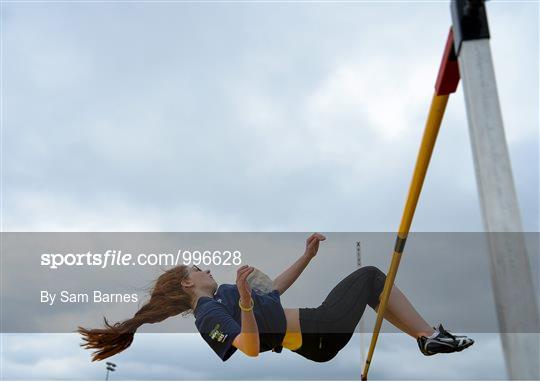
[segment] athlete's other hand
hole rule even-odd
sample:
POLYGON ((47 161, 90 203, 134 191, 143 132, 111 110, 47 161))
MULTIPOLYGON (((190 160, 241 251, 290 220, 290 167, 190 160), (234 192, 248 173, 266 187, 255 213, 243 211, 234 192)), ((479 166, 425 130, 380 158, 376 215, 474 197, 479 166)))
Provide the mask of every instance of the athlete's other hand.
POLYGON ((319 248, 319 243, 322 241, 326 240, 326 237, 321 234, 317 233, 313 233, 306 241, 306 248, 305 255, 309 257, 309 258, 313 258, 317 253, 319 248))
POLYGON ((255 268, 250 266, 244 265, 237 270, 237 274, 236 283, 240 296, 241 302, 243 306, 249 306, 250 301, 251 297, 251 289, 247 280, 248 275, 252 273, 255 268))

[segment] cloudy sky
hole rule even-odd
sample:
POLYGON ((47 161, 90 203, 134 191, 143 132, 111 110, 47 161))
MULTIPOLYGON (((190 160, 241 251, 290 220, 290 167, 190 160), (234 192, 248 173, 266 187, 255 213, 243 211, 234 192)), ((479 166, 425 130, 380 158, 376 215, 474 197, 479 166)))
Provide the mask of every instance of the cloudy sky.
MULTIPOLYGON (((2 231, 280 231, 284 232, 395 231, 400 218, 450 21, 449 2, 397 2, 268 2, 250 3, 228 2, 11 2, 2 4, 2 231)), ((493 58, 515 180, 525 231, 539 232, 538 35, 539 3, 490 1, 488 5, 493 58)), ((237 354, 224 365, 197 335, 138 334, 131 348, 113 359, 119 366, 114 379, 358 379, 360 371, 360 339, 356 336, 335 360, 319 366, 285 350, 282 354, 265 353, 255 360, 237 354)), ((461 88, 451 98, 413 225, 414 231, 483 231, 461 88)), ((400 334, 385 334, 380 338, 370 374, 373 379, 500 379, 505 377, 500 341, 496 334, 476 334, 476 345, 462 354, 426 358, 419 353, 415 341, 400 334)), ((2 336, 3 379, 102 379, 105 366, 89 362, 89 352, 78 348, 79 338, 68 334, 11 334, 2 336)))

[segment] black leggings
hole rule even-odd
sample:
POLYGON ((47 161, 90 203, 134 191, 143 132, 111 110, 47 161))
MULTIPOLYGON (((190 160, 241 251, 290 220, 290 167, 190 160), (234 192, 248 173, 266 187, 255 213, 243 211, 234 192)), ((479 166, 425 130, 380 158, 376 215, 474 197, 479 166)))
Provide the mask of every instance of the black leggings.
POLYGON ((318 308, 300 308, 299 312, 302 337, 302 346, 298 349, 293 351, 308 359, 318 362, 325 362, 331 360, 349 341, 364 312, 366 304, 375 309, 379 302, 379 297, 383 290, 386 277, 382 271, 373 266, 366 266, 358 269, 337 284, 318 308))

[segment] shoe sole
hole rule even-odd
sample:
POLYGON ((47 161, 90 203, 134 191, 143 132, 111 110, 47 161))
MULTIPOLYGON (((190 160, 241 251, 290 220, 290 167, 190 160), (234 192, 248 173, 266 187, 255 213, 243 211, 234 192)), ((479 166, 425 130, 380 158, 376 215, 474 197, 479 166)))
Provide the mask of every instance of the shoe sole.
POLYGON ((438 354, 450 354, 456 352, 460 352, 465 349, 469 347, 474 344, 474 341, 472 341, 472 342, 452 351, 448 352, 442 352, 428 353, 430 354, 422 353, 427 356, 432 356, 438 354))

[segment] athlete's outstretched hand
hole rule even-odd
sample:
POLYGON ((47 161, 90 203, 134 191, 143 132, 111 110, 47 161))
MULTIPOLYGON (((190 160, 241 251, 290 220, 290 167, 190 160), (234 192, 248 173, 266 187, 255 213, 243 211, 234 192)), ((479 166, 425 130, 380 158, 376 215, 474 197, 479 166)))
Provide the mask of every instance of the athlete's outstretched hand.
POLYGON ((240 297, 241 300, 244 304, 249 302, 251 298, 251 289, 247 280, 247 276, 253 272, 254 267, 250 267, 245 265, 238 269, 236 282, 240 297))
POLYGON ((326 240, 326 237, 321 234, 317 233, 313 233, 306 241, 306 249, 305 253, 308 257, 312 258, 317 254, 319 247, 319 243, 322 241, 326 240))

